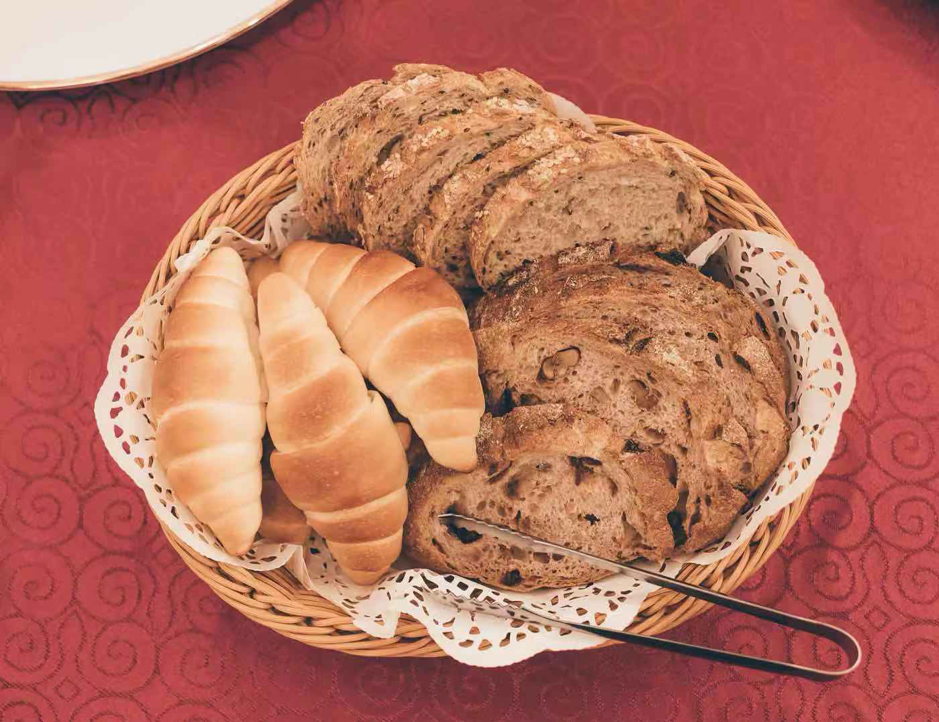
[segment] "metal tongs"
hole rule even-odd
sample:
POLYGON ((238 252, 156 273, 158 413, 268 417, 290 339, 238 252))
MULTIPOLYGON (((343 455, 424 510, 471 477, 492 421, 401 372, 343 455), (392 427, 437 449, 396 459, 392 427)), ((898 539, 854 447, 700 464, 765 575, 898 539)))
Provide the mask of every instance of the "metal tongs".
POLYGON ((573 631, 582 631, 602 638, 631 643, 723 663, 818 681, 835 680, 852 672, 859 666, 862 655, 859 644, 851 634, 831 625, 741 600, 634 566, 610 560, 550 542, 498 525, 455 513, 444 513, 438 518, 445 523, 457 523, 468 530, 488 535, 517 546, 560 554, 585 561, 596 567, 625 575, 629 577, 739 612, 833 641, 847 656, 849 664, 846 668, 833 670, 810 667, 665 639, 559 620, 539 614, 524 606, 513 605, 511 612, 518 618, 573 631))

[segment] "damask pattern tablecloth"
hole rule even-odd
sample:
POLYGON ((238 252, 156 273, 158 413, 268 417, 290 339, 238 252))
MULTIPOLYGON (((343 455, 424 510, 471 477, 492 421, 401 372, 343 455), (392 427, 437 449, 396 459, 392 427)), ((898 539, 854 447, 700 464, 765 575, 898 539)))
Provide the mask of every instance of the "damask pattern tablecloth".
MULTIPOLYGON (((65 93, 0 95, 0 720, 159 720, 442 719, 939 720, 939 201, 939 6, 925 0, 793 0, 787 3, 703 0, 566 2, 300 0, 265 25, 202 58, 135 80, 65 93), (403 59, 440 62, 472 70, 512 65, 589 110, 666 129, 720 159, 756 189, 818 265, 840 314, 859 368, 859 386, 835 455, 798 524, 780 550, 739 592, 749 599, 839 624, 859 637, 866 657, 861 670, 843 681, 825 685, 747 672, 623 646, 579 653, 545 654, 506 670, 468 669, 449 660, 375 660, 307 648, 252 623, 219 601, 177 558, 146 509, 142 496, 109 460, 95 432, 91 403, 103 376, 106 349, 174 232, 203 199, 242 167, 295 139, 305 111, 361 79, 384 75, 403 59)), ((671 633, 677 639, 813 661, 812 641, 713 611, 671 633)))

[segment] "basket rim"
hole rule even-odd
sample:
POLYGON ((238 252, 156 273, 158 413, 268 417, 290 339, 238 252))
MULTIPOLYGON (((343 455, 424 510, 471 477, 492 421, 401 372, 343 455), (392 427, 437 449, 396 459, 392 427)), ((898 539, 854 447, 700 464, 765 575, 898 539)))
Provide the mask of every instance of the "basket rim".
MULTIPOLYGON (((315 647, 333 649, 356 655, 378 657, 447 657, 421 623, 402 614, 395 636, 388 639, 375 638, 355 627, 347 612, 314 592, 302 588, 285 568, 259 572, 209 560, 188 547, 161 523, 165 535, 182 559, 222 600, 248 617, 282 635, 315 647)), ((293 158, 299 140, 259 159, 221 185, 184 223, 157 264, 143 292, 142 301, 161 289, 174 274, 174 262, 211 228, 230 225, 249 237, 261 229, 269 209, 289 194, 297 184, 293 158)), ((686 142, 660 130, 624 120, 598 115, 589 115, 598 128, 623 135, 643 135, 658 143, 671 143, 690 156, 707 177, 704 190, 710 218, 727 227, 769 232, 797 245, 776 215, 746 183, 715 159, 686 142)), ((724 593, 733 591, 763 566, 782 543, 805 508, 815 484, 755 530, 750 539, 729 556, 708 565, 686 562, 677 578, 724 593)), ((645 635, 659 634, 703 613, 711 604, 662 589, 648 594, 628 631, 645 635)), ((605 642, 597 646, 619 643, 605 642)))

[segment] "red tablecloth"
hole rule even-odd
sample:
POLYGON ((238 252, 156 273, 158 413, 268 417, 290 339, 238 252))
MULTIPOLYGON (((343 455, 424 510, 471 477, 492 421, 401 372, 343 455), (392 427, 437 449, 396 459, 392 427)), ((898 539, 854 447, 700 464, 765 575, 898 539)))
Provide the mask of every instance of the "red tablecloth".
MULTIPOLYGON (((0 720, 78 720, 439 719, 910 720, 939 720, 939 393, 939 201, 939 7, 925 0, 667 1, 523 2, 339 1, 298 3, 249 35, 191 62, 129 82, 65 93, 0 95, 0 710, 0 720), (135 487, 111 464, 95 431, 91 406, 112 336, 134 306, 153 266, 182 222, 220 184, 255 159, 296 139, 304 112, 360 80, 388 74, 393 63, 405 60, 435 61, 473 70, 512 65, 590 110, 667 129, 722 160, 761 194, 820 268, 847 331, 861 376, 835 458, 787 542, 741 592, 747 598, 843 625, 861 640, 866 657, 862 669, 844 681, 826 685, 776 678, 628 647, 541 656, 507 670, 480 670, 445 660, 372 660, 307 648, 250 622, 216 599, 171 551, 135 487)), ((675 631, 675 638, 813 660, 811 643, 713 611, 675 631)))

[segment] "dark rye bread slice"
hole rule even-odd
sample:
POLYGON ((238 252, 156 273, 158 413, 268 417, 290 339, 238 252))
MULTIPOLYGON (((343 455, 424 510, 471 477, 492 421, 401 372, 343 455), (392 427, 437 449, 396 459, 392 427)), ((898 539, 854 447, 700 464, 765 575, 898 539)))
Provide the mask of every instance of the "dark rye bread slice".
POLYGON ((476 216, 499 186, 512 176, 524 171, 531 162, 569 143, 580 140, 587 142, 599 142, 600 135, 590 133, 571 120, 556 119, 545 121, 494 150, 476 162, 466 165, 452 175, 432 197, 426 211, 416 223, 411 244, 418 261, 437 270, 458 290, 477 288, 477 283, 470 265, 466 248, 471 226, 476 216))
MULTIPOLYGON (((527 78, 511 71, 495 71, 475 76, 440 66, 403 64, 396 67, 387 92, 378 98, 364 115, 359 110, 359 119, 347 135, 335 159, 335 179, 336 210, 348 229, 354 232, 363 227, 363 204, 374 172, 388 161, 397 145, 408 140, 426 124, 468 111, 478 102, 499 98, 508 106, 522 104, 555 113, 555 106, 548 94, 527 78)), ((369 249, 383 247, 381 237, 369 236, 362 239, 369 249)), ((400 207, 399 212, 407 217, 411 210, 400 207)), ((420 209, 413 210, 415 217, 420 209)))
POLYGON ((473 270, 480 287, 489 290, 519 268, 570 247, 609 239, 636 248, 676 249, 687 254, 704 239, 708 214, 702 192, 705 178, 689 157, 672 145, 655 143, 643 136, 619 137, 608 133, 605 143, 591 144, 581 142, 568 144, 534 162, 522 173, 510 179, 493 194, 474 221, 467 245, 473 270))
POLYGON ((477 102, 465 110, 453 109, 450 115, 435 121, 425 123, 409 137, 397 143, 386 160, 373 169, 363 191, 361 206, 362 220, 356 231, 370 249, 384 248, 392 251, 417 254, 412 248, 411 239, 419 219, 425 215, 431 197, 454 172, 473 165, 507 142, 532 128, 558 122, 555 115, 527 101, 512 97, 496 96, 477 102))
POLYGON ((409 513, 404 530, 404 549, 417 563, 440 572, 460 574, 497 587, 522 591, 545 587, 565 587, 601 579, 610 573, 568 558, 529 551, 459 527, 442 523, 437 516, 449 510, 514 528, 542 538, 613 559, 629 560, 639 556, 660 560, 673 551, 673 536, 667 516, 678 502, 678 492, 669 479, 674 471, 659 450, 624 451, 622 441, 605 422, 567 406, 555 404, 516 409, 501 418, 484 417, 477 443, 480 463, 475 471, 461 474, 432 463, 420 470, 409 486, 409 513))
POLYGON ((563 401, 608 421, 633 449, 655 448, 674 460, 680 500, 672 517, 677 543, 684 551, 697 550, 724 534, 751 493, 776 469, 786 452, 788 436, 785 407, 789 376, 782 346, 758 318, 756 309, 746 296, 707 279, 692 267, 670 263, 651 254, 618 257, 617 264, 566 264, 553 259, 540 264, 503 296, 482 298, 472 317, 488 408, 499 414, 511 407, 563 401))

